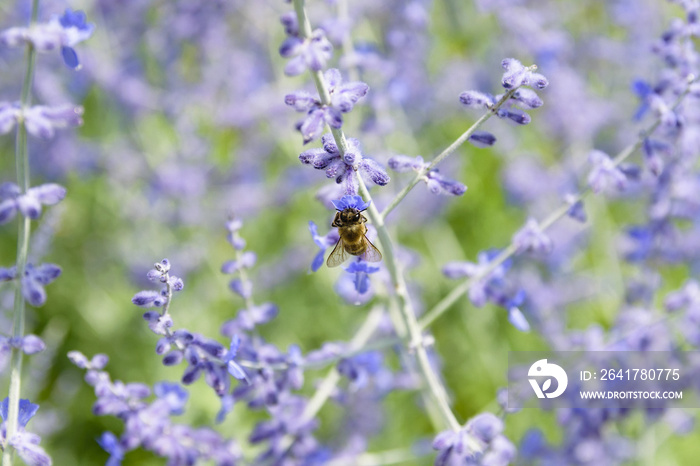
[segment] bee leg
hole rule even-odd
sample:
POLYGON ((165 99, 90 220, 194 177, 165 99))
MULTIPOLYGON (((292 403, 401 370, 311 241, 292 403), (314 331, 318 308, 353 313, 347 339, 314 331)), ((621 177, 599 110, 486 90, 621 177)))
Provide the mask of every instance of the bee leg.
POLYGON ((331 226, 334 227, 339 227, 341 226, 340 213, 338 212, 336 212, 334 219, 331 226))
POLYGON ((366 223, 368 221, 366 217, 364 215, 360 215, 361 224, 362 223, 366 223))

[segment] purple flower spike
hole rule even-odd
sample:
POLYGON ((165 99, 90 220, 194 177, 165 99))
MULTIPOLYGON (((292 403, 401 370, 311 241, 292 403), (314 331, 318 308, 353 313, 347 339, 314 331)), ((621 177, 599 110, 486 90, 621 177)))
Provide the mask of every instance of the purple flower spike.
MULTIPOLYGON (((343 84, 339 69, 330 69, 325 74, 325 80, 328 85, 328 89, 331 100, 330 105, 324 105, 318 95, 314 96, 304 91, 299 91, 285 96, 285 103, 294 107, 296 111, 308 113, 306 118, 296 126, 302 134, 305 144, 319 137, 327 124, 334 129, 341 129, 343 120, 342 113, 350 112, 357 101, 367 93, 369 86, 362 82, 352 82, 343 84)), ((345 163, 353 164, 352 160, 345 163)))
POLYGON ((595 150, 590 153, 589 159, 593 167, 588 177, 588 184, 595 193, 599 193, 609 187, 613 186, 619 190, 623 190, 626 186, 627 182, 627 176, 618 168, 610 157, 602 151, 595 150))
POLYGON ((165 382, 159 382, 154 385, 154 392, 157 397, 165 401, 168 405, 170 409, 170 414, 177 415, 182 414, 189 395, 187 391, 177 383, 165 382))
POLYGON ((326 177, 335 179, 337 184, 346 183, 346 194, 353 195, 358 191, 354 178, 355 167, 365 179, 383 187, 391 180, 382 166, 375 161, 363 155, 361 149, 359 141, 354 138, 347 138, 347 149, 342 157, 332 134, 327 134, 322 137, 323 148, 308 150, 299 155, 299 159, 304 164, 311 165, 315 168, 325 170, 326 177))
POLYGON ((370 206, 371 201, 365 203, 359 195, 347 195, 338 200, 332 200, 332 202, 337 211, 342 211, 348 208, 354 208, 360 211, 366 210, 370 206))

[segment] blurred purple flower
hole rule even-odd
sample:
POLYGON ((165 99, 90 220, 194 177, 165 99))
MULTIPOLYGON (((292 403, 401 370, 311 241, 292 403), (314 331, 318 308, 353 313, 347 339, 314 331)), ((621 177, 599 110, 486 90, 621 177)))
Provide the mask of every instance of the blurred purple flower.
MULTIPOLYGON (((26 431, 25 428, 30 419, 35 415, 40 407, 26 399, 19 399, 18 429, 10 439, 5 438, 7 430, 5 423, 0 426, 0 441, 7 445, 12 446, 25 463, 30 466, 51 466, 51 459, 39 445, 41 438, 37 435, 26 431)), ((0 404, 0 417, 6 422, 9 410, 9 398, 6 397, 0 404)))
MULTIPOLYGON (((24 276, 21 280, 23 297, 34 307, 42 306, 46 300, 46 294, 44 286, 49 284, 61 275, 61 268, 54 264, 47 263, 35 267, 31 264, 27 264, 24 276)), ((15 279, 17 274, 16 267, 9 268, 0 268, 0 281, 7 281, 15 279)))
MULTIPOLYGON (((442 176, 437 169, 433 169, 425 173, 430 164, 423 161, 421 155, 413 158, 403 155, 397 155, 389 159, 388 164, 394 171, 401 172, 414 171, 422 174, 422 178, 431 193, 458 196, 463 195, 467 189, 465 185, 461 183, 442 176)), ((479 135, 484 140, 488 139, 487 133, 483 132, 479 135)), ((494 143, 496 138, 493 138, 494 143)))
POLYGON ((302 38, 299 34, 298 27, 294 27, 295 21, 290 21, 289 16, 285 14, 282 18, 282 22, 288 35, 287 39, 280 46, 279 52, 282 57, 290 59, 284 69, 285 74, 289 76, 295 76, 301 74, 307 69, 314 71, 319 71, 325 68, 327 60, 331 59, 333 47, 326 37, 324 31, 320 29, 314 30, 310 38, 302 38))
POLYGON ((235 334, 231 340, 230 348, 224 359, 224 363, 226 364, 228 372, 235 378, 240 380, 243 379, 248 379, 245 371, 234 359, 238 351, 240 343, 240 338, 235 334))
POLYGON ((362 82, 352 82, 343 84, 340 71, 336 69, 328 69, 325 74, 325 79, 331 99, 330 105, 323 105, 318 95, 314 96, 304 91, 300 91, 289 94, 285 97, 285 104, 294 107, 296 111, 307 113, 306 118, 297 126, 302 135, 305 144, 319 137, 327 124, 334 129, 341 129, 343 120, 342 113, 350 112, 358 100, 366 95, 370 86, 362 82))
POLYGON ((54 205, 64 199, 66 192, 65 188, 57 184, 45 184, 28 189, 27 194, 21 194, 21 190, 16 184, 8 182, 0 185, 0 224, 6 223, 13 219, 18 210, 24 216, 32 219, 36 219, 41 215, 42 209, 42 205, 54 205))
POLYGON ((38 337, 35 335, 27 335, 23 337, 5 337, 0 335, 0 372, 4 369, 6 365, 13 348, 19 349, 19 350, 28 355, 35 354, 44 350, 45 346, 44 342, 38 337))
POLYGON ((106 463, 106 466, 120 466, 126 452, 125 448, 117 437, 112 432, 106 431, 97 439, 98 444, 110 455, 106 463))
POLYGON ((94 25, 86 22, 85 12, 67 9, 62 17, 54 15, 48 23, 37 24, 27 27, 14 27, 0 33, 0 43, 9 47, 18 47, 30 42, 38 52, 47 52, 60 49, 65 64, 72 69, 80 69, 80 63, 73 47, 91 36, 94 30, 94 25))
POLYGON ((595 193, 599 193, 612 185, 619 190, 625 189, 627 182, 627 177, 615 164, 613 160, 603 152, 598 150, 594 150, 589 154, 589 159, 593 167, 588 177, 588 184, 595 193))
POLYGON ((503 88, 511 89, 523 86, 528 86, 539 89, 544 89, 549 85, 548 80, 542 75, 538 73, 534 73, 531 69, 524 67, 518 60, 511 58, 507 58, 502 61, 502 66, 506 71, 503 76, 502 81, 503 88))
POLYGON ((512 240, 519 252, 530 252, 544 254, 549 253, 552 248, 552 241, 541 229, 537 221, 531 218, 527 222, 519 231, 515 233, 512 240))

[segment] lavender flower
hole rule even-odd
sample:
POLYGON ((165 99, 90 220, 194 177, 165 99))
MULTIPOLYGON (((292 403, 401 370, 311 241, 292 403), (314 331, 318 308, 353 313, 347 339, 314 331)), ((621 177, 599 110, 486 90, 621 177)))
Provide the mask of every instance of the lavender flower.
POLYGON ((456 279, 467 277, 477 280, 469 287, 468 297, 475 306, 482 307, 486 302, 490 302, 505 309, 508 313, 508 318, 512 325, 519 330, 525 332, 529 331, 530 327, 520 308, 526 298, 523 290, 506 280, 506 272, 511 266, 511 261, 506 261, 487 273, 486 272, 491 266, 491 261, 498 256, 498 251, 479 252, 477 264, 466 262, 449 262, 443 268, 443 274, 449 278, 456 279))
POLYGON ((619 169, 608 155, 601 151, 595 150, 590 153, 589 159, 593 167, 588 177, 588 184, 594 192, 598 193, 613 185, 619 190, 624 189, 627 183, 627 176, 619 169))
POLYGON ((36 219, 41 215, 42 209, 42 205, 54 205, 61 201, 65 197, 66 189, 58 184, 45 184, 31 188, 25 194, 21 194, 20 187, 13 183, 5 183, 0 186, 0 224, 6 223, 13 219, 18 211, 27 218, 36 219))
POLYGON ((14 27, 0 33, 0 43, 9 47, 15 47, 22 46, 26 43, 31 43, 38 52, 49 52, 60 48, 64 63, 71 69, 80 69, 80 63, 73 47, 90 37, 94 30, 94 25, 87 23, 85 14, 81 11, 74 12, 70 9, 67 9, 62 17, 54 16, 48 23, 33 25, 29 27, 14 27))
POLYGON ((39 445, 41 438, 37 435, 26 431, 25 427, 38 410, 39 406, 26 399, 19 399, 18 429, 11 438, 6 438, 7 432, 6 422, 8 418, 9 410, 9 398, 6 397, 0 404, 0 413, 3 423, 0 427, 0 444, 14 448, 21 459, 29 466, 49 466, 53 463, 48 455, 39 445))
MULTIPOLYGON (((24 275, 21 280, 22 292, 25 299, 33 306, 38 307, 43 305, 46 300, 46 294, 44 286, 49 284, 61 275, 61 268, 54 264, 42 264, 36 267, 31 264, 27 264, 24 275)), ((10 268, 0 268, 0 281, 7 281, 17 279, 17 274, 15 266, 10 268)))
POLYGON ((503 421, 490 413, 484 413, 473 418, 463 428, 458 431, 451 430, 442 432, 436 436, 433 442, 433 448, 439 452, 434 465, 465 464, 480 464, 492 466, 506 466, 514 460, 516 451, 514 446, 501 434, 503 430, 503 421))
POLYGON ((55 130, 70 127, 80 126, 83 122, 82 118, 83 108, 79 106, 68 105, 64 105, 52 107, 40 105, 30 107, 22 111, 18 104, 12 104, 5 102, 0 102, 0 134, 5 134, 11 131, 20 119, 23 121, 28 133, 36 137, 45 139, 52 138, 55 134, 55 130))
POLYGON ((44 350, 46 346, 42 340, 35 335, 27 335, 23 337, 8 337, 0 336, 0 371, 4 370, 12 350, 14 348, 18 349, 28 355, 35 354, 44 350))
POLYGON ((584 224, 587 220, 587 214, 586 214, 583 202, 572 194, 567 194, 565 197, 565 201, 571 206, 567 212, 568 216, 584 224))
MULTIPOLYGON (((188 394, 180 385, 167 382, 160 382, 154 386, 155 400, 148 402, 151 391, 146 385, 137 383, 125 384, 119 381, 112 382, 108 373, 88 364, 89 372, 86 381, 95 388, 95 393, 98 398, 92 410, 98 415, 114 415, 124 421, 124 431, 120 438, 110 432, 105 432, 97 441, 110 455, 107 465, 119 465, 128 451, 141 447, 158 455, 169 459, 169 464, 193 464, 199 460, 212 461, 221 466, 234 464, 242 456, 237 445, 232 441, 223 438, 210 429, 202 428, 196 429, 186 425, 172 423, 170 416, 183 414, 188 394)), ((80 367, 84 365, 88 358, 74 351, 70 360, 78 361, 80 367)))
POLYGON ((345 183, 345 194, 352 195, 357 193, 356 182, 353 177, 355 167, 361 175, 371 182, 380 186, 386 185, 390 179, 384 168, 372 159, 363 155, 361 149, 359 141, 354 138, 347 138, 347 150, 342 156, 335 142, 333 135, 329 133, 322 137, 323 148, 308 150, 299 155, 299 159, 303 164, 312 165, 314 169, 325 170, 327 178, 334 178, 337 184, 345 183))
POLYGON ((336 229, 332 229, 327 235, 321 237, 318 233, 318 228, 313 221, 309 221, 309 229, 313 240, 320 250, 314 258, 311 265, 311 271, 315 272, 323 265, 325 252, 329 248, 335 245, 339 238, 338 234, 336 229))
POLYGON ((284 70, 286 75, 291 76, 295 76, 302 73, 307 69, 314 71, 320 71, 325 67, 326 63, 331 57, 333 48, 331 44, 327 39, 323 30, 319 29, 313 31, 310 37, 305 38, 300 35, 298 28, 294 24, 294 20, 290 21, 290 16, 286 15, 282 17, 282 22, 285 26, 288 37, 280 47, 279 52, 282 57, 290 59, 284 70))
POLYGON ((517 247, 519 252, 523 252, 527 251, 537 253, 543 253, 545 254, 551 251, 552 247, 552 242, 550 238, 544 234, 537 221, 533 219, 528 219, 527 224, 513 235, 513 244, 517 247))
POLYGON ((285 104, 294 107, 296 111, 307 113, 306 118, 297 126, 304 139, 304 144, 318 138, 323 131, 326 124, 335 130, 341 128, 343 120, 342 114, 350 112, 358 100, 366 95, 369 89, 368 85, 362 82, 342 83, 342 78, 339 69, 328 69, 324 75, 330 97, 330 105, 324 105, 318 95, 314 96, 304 91, 288 94, 285 98, 285 104))
MULTIPOLYGON (((402 155, 398 155, 389 159, 388 164, 394 171, 401 172, 414 171, 421 174, 421 178, 425 183, 431 193, 458 196, 463 195, 468 188, 463 184, 445 177, 440 174, 437 169, 428 170, 430 164, 424 162, 422 157, 418 156, 414 158, 402 155)), ((479 135, 483 140, 488 140, 487 133, 484 132, 479 135)), ((493 138, 494 143, 496 138, 493 138)))

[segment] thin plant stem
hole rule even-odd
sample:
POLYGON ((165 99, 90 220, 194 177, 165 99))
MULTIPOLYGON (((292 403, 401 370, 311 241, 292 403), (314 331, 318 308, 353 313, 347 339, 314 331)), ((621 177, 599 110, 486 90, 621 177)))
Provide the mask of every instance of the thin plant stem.
MULTIPOLYGON (((444 388, 430 365, 426 350, 422 343, 422 338, 408 295, 404 278, 393 253, 393 244, 380 214, 367 189, 361 176, 356 172, 356 176, 361 194, 370 204, 367 210, 369 217, 378 233, 383 252, 385 265, 389 271, 394 289, 389 293, 390 299, 398 301, 398 308, 410 340, 410 346, 415 349, 419 368, 426 381, 436 403, 439 408, 446 426, 454 430, 459 430, 460 425, 449 406, 444 388)), ((309 37, 311 30, 309 22, 305 12, 303 0, 293 0, 300 30, 304 37, 309 37)), ((322 103, 326 105, 330 104, 330 96, 320 71, 312 72, 322 103)), ((341 129, 331 129, 341 156, 346 152, 347 145, 344 133, 341 129)), ((324 389, 326 380, 334 386, 338 382, 327 378, 321 386, 324 389)))
POLYGON ((434 169, 436 165, 456 151, 462 144, 468 140, 470 136, 492 116, 493 116, 502 105, 509 100, 518 89, 517 87, 510 90, 503 95, 501 99, 488 110, 468 129, 449 146, 434 158, 432 162, 425 168, 420 170, 409 184, 405 186, 385 208, 380 215, 382 221, 396 207, 398 206, 405 197, 426 175, 430 170, 434 169))
MULTIPOLYGON (((423 330, 430 326, 434 321, 442 315, 475 284, 484 279, 500 265, 518 252, 518 248, 512 242, 502 251, 479 273, 459 284, 419 320, 419 328, 423 330)), ((541 231, 546 231, 559 220, 567 215, 573 203, 585 200, 592 192, 588 186, 580 193, 556 209, 539 224, 541 231)), ((613 158, 614 165, 619 166, 642 146, 644 139, 651 135, 661 125, 658 117, 646 130, 642 131, 636 142, 626 147, 613 158)), ((697 80, 690 75, 686 89, 678 96, 671 109, 677 108, 690 91, 690 86, 697 80)))
MULTIPOLYGON (((31 221, 28 217, 20 216, 18 223, 18 235, 16 269, 16 277, 13 316, 13 338, 20 338, 24 336, 25 316, 25 302, 22 290, 22 283, 26 268, 31 228, 31 221)), ((13 449, 9 447, 9 442, 18 430, 19 405, 21 389, 21 374, 23 358, 22 350, 12 347, 10 370, 10 378, 8 398, 8 418, 6 422, 6 439, 7 443, 3 454, 3 466, 12 466, 13 460, 13 449)), ((15 156, 17 183, 22 193, 26 193, 30 186, 30 175, 28 163, 27 133, 24 121, 20 118, 17 125, 15 152, 15 156)), ((26 66, 20 99, 21 113, 31 104, 31 90, 34 72, 36 52, 34 46, 28 41, 25 54, 26 66)), ((38 11, 38 0, 33 0, 30 21, 30 25, 36 23, 38 11)))
MULTIPOLYGON (((308 421, 312 420, 331 396, 340 380, 340 374, 334 366, 327 374, 321 382, 306 406, 301 415, 301 424, 308 421)), ((356 351, 364 347, 369 339, 374 333, 379 326, 383 312, 380 307, 375 307, 369 314, 359 329, 350 342, 350 351, 356 351)), ((290 448, 295 440, 290 434, 283 439, 280 451, 284 451, 290 448)))

